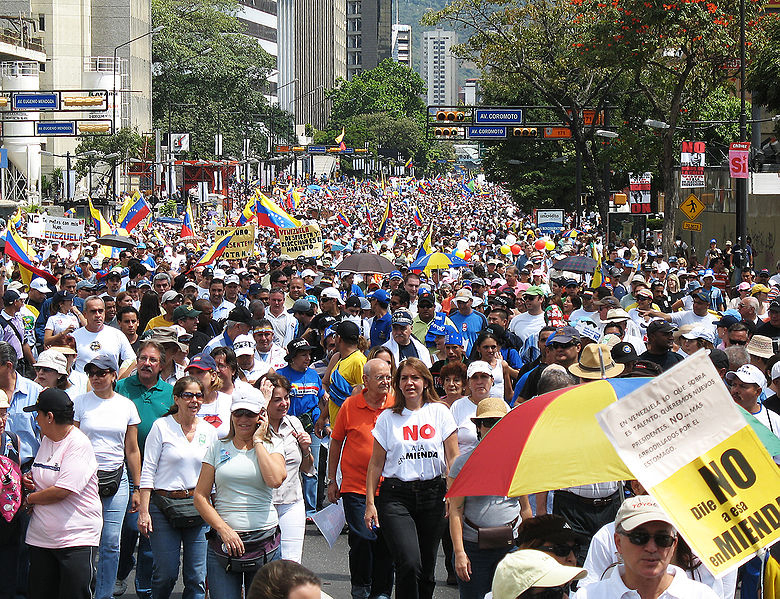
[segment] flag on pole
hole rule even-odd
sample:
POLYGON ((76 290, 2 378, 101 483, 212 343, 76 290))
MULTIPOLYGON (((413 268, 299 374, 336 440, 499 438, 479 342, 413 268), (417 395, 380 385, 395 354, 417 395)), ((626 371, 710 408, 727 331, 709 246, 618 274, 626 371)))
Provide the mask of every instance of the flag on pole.
POLYGON ((11 216, 9 220, 14 226, 18 227, 22 219, 22 212, 21 207, 18 207, 15 213, 11 216))
POLYGON ((405 164, 405 168, 412 168, 413 166, 413 161, 411 157, 410 157, 405 164))
POLYGON ((606 274, 602 262, 602 258, 595 245, 595 243, 591 242, 591 251, 593 259, 596 261, 596 264, 591 282, 591 288, 596 289, 607 283, 606 274))
POLYGON ((134 194, 126 199, 123 204, 118 219, 119 223, 119 227, 123 229, 129 233, 134 228, 150 214, 151 210, 148 204, 137 190, 134 194))
POLYGON ((432 239, 433 221, 431 221, 429 225, 428 231, 419 249, 415 258, 415 261, 426 255, 431 253, 434 251, 432 243, 432 239))
POLYGON ((4 236, 5 240, 5 247, 4 252, 11 260, 19 265, 23 283, 29 287, 31 280, 35 277, 42 277, 51 283, 57 283, 57 277, 51 273, 36 266, 32 262, 29 256, 29 248, 27 242, 18 232, 13 223, 10 220, 4 236))
POLYGON ((337 213, 337 217, 340 222, 345 226, 349 227, 350 223, 348 219, 344 213, 340 211, 340 212, 337 213))
POLYGON ((369 228, 373 229, 374 227, 369 208, 366 204, 364 207, 365 209, 366 220, 369 228))
POLYGON ((342 131, 337 137, 336 135, 335 141, 336 143, 341 144, 343 141, 345 134, 345 129, 346 128, 342 127, 342 131))
POLYGON ((249 197, 236 223, 236 226, 243 226, 255 218, 256 212, 257 198, 258 190, 253 195, 249 197))
POLYGON ((93 226, 96 230, 98 236, 108 235, 112 233, 112 229, 100 211, 95 208, 90 198, 88 201, 88 206, 92 221, 93 226))
POLYGON ((386 205, 384 213, 381 220, 377 231, 381 239, 386 236, 388 221, 391 216, 390 199, 389 196, 386 201, 386 205))
POLYGON ((422 216, 420 212, 419 208, 415 203, 413 210, 413 219, 415 224, 419 227, 421 227, 423 223, 422 216))
POLYGON ((300 221, 289 214, 274 202, 259 191, 257 191, 256 213, 258 221, 258 225, 262 226, 271 227, 275 229, 282 228, 293 228, 302 226, 300 221))
POLYGON ((214 243, 208 248, 193 267, 204 266, 210 264, 219 258, 223 254, 229 243, 235 233, 236 229, 235 228, 227 233, 216 239, 214 243))
POLYGON ((184 214, 182 227, 180 233, 181 238, 187 237, 194 236, 193 219, 190 201, 188 197, 187 201, 187 205, 184 214))

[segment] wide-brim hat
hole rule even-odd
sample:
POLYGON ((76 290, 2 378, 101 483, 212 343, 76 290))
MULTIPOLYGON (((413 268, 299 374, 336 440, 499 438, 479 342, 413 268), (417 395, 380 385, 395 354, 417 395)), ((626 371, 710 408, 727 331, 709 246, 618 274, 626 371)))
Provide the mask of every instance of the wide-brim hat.
POLYGON ((569 371, 573 374, 581 378, 588 379, 603 379, 615 377, 622 373, 625 367, 624 364, 615 362, 608 348, 601 344, 588 344, 583 349, 578 362, 569 366, 569 371))
POLYGON ((476 424, 477 424, 479 420, 486 418, 503 418, 508 412, 508 407, 506 403, 502 398, 493 397, 489 397, 482 400, 478 403, 475 416, 470 419, 476 424))

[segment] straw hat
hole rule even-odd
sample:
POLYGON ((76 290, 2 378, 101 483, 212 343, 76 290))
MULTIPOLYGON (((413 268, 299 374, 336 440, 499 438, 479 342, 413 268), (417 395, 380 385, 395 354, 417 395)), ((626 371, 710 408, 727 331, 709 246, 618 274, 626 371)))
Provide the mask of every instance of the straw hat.
POLYGON ((754 335, 746 346, 748 353, 765 359, 771 358, 774 354, 772 339, 769 337, 761 335, 754 335))
POLYGON ((470 419, 476 424, 479 419, 486 418, 503 418, 508 412, 508 407, 506 403, 503 399, 494 397, 489 397, 482 400, 478 403, 475 416, 470 419))
POLYGON ((569 366, 569 371, 573 374, 581 378, 588 379, 603 379, 615 377, 622 373, 625 365, 616 363, 613 359, 611 354, 609 348, 602 344, 588 344, 582 351, 578 363, 569 366))

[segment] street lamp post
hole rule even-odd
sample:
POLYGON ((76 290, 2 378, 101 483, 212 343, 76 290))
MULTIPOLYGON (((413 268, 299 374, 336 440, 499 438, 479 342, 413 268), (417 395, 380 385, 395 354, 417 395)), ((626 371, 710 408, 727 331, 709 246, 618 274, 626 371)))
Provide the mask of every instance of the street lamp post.
MULTIPOLYGON (((112 122, 113 132, 116 133, 116 117, 117 95, 116 76, 117 78, 117 50, 145 37, 153 35, 163 30, 166 26, 160 25, 145 33, 116 46, 113 50, 112 75, 113 91, 113 99, 112 122)), ((119 74, 121 75, 121 70, 119 74)))
MULTIPOLYGON (((745 53, 745 0, 740 0, 739 10, 740 28, 740 113, 739 121, 741 143, 747 141, 747 132, 745 62, 746 58, 745 53)), ((738 236, 737 242, 741 250, 742 258, 741 268, 747 266, 746 242, 747 232, 747 209, 748 179, 738 178, 736 182, 737 203, 736 208, 736 224, 738 236)))

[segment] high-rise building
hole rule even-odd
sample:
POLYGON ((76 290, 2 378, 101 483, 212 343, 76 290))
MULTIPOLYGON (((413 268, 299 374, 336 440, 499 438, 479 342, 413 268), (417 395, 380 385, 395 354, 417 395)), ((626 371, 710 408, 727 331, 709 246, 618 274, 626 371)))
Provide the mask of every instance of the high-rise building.
POLYGON ((278 95, 280 108, 294 114, 296 125, 310 124, 319 129, 324 128, 330 115, 330 103, 325 97, 326 90, 333 88, 338 78, 346 78, 346 0, 279 0, 278 50, 279 80, 278 95))
POLYGON ((391 57, 392 34, 391 29, 391 0, 347 0, 346 8, 347 46, 347 78, 351 79, 365 70, 373 69, 383 60, 391 57))
MULTIPOLYGON (((264 50, 274 58, 274 68, 278 69, 278 6, 276 0, 239 0, 239 9, 237 15, 239 21, 245 25, 244 33, 255 39, 264 50)), ((270 102, 277 102, 277 92, 278 70, 273 70, 270 75, 266 95, 270 102)))
POLYGON ((421 74, 427 85, 427 101, 429 105, 456 105, 458 98, 458 64, 452 53, 452 46, 457 44, 457 32, 437 29, 423 32, 421 62, 421 74))
POLYGON ((403 24, 394 24, 392 27, 392 56, 393 60, 410 68, 412 67, 412 26, 403 24))

